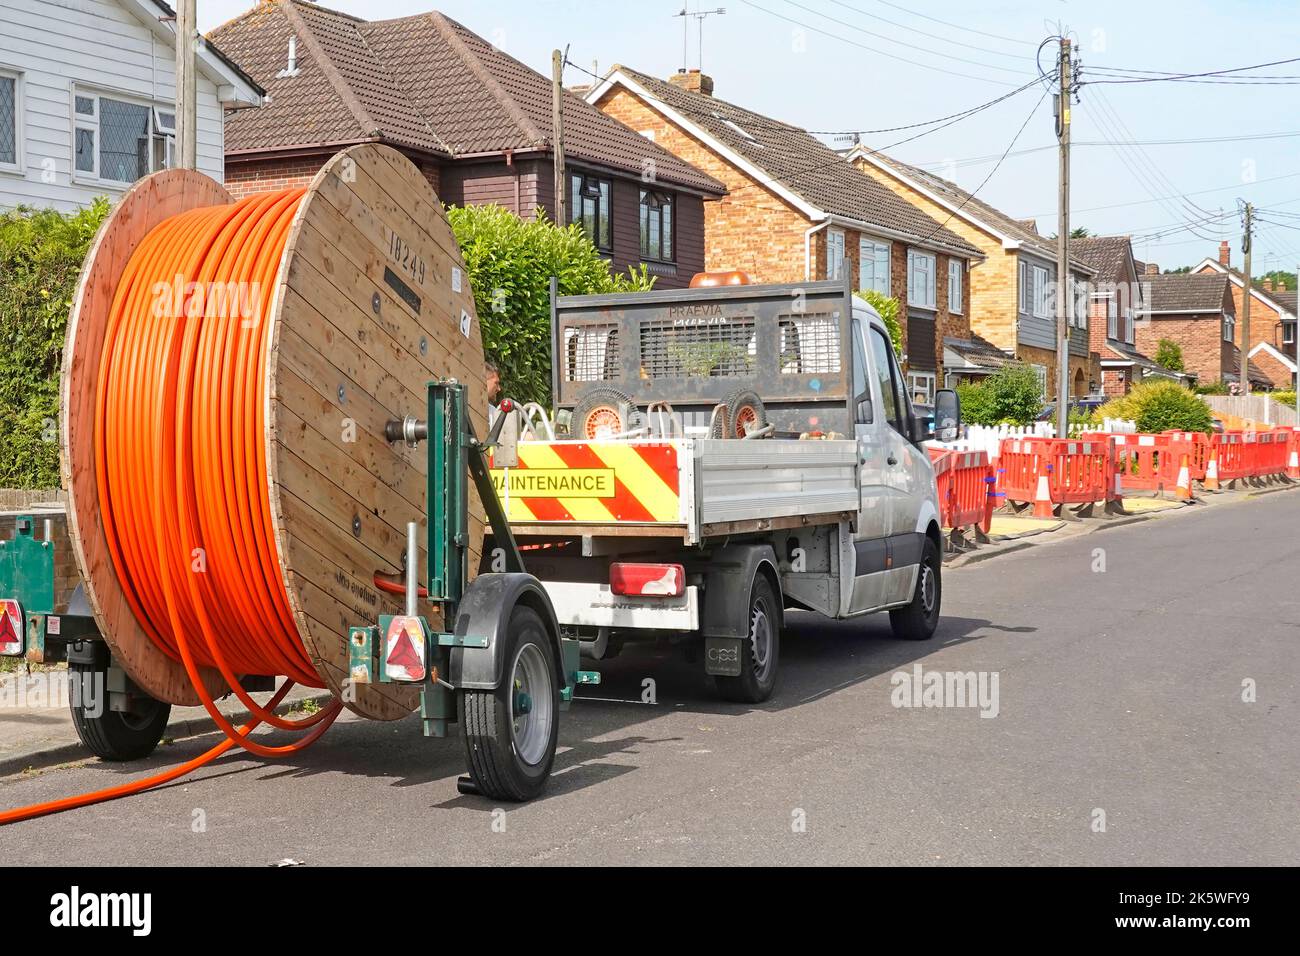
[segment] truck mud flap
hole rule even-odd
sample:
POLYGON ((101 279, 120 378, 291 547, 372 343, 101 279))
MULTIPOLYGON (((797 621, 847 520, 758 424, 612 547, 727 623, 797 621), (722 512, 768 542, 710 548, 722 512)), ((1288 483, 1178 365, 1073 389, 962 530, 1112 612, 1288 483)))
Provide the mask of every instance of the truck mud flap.
POLYGON ((710 675, 732 677, 740 676, 742 668, 742 639, 730 637, 705 637, 705 672, 710 675))

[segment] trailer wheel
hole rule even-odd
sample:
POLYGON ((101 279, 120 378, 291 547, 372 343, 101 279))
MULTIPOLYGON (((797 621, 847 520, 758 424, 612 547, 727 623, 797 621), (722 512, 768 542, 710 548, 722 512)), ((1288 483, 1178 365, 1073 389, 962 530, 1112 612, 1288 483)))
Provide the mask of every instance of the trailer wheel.
POLYGON ((939 551, 933 541, 927 536, 924 543, 922 557, 913 599, 907 606, 890 611, 890 623, 895 637, 910 640, 926 640, 932 637, 939 622, 941 602, 941 561, 939 551))
POLYGON ((715 424, 715 437, 744 439, 749 432, 763 427, 768 424, 765 408, 759 396, 752 389, 742 388, 731 393, 724 401, 724 413, 715 424))
POLYGON ((601 431, 606 430, 612 435, 641 426, 644 418, 630 396, 618 389, 606 386, 590 389, 576 404, 572 416, 571 434, 574 439, 595 440, 601 431), (623 415, 623 409, 627 409, 626 420, 623 415))
POLYGON ((758 573, 755 577, 748 609, 748 635, 742 643, 741 674, 735 677, 715 677, 717 688, 723 699, 745 703, 761 703, 770 697, 776 685, 779 667, 781 610, 776 600, 771 583, 764 574, 758 573))
POLYGON ((109 710, 106 686, 107 668, 83 664, 69 664, 70 677, 82 690, 72 694, 70 707, 75 729, 83 745, 97 756, 105 760, 118 762, 140 759, 152 753, 160 741, 168 723, 171 705, 151 698, 138 697, 135 701, 135 710, 129 713, 109 710))
POLYGON ((559 687, 551 641, 540 616, 530 608, 517 605, 510 616, 504 651, 506 667, 501 684, 493 691, 466 690, 462 692, 464 738, 469 773, 478 791, 491 799, 526 801, 540 794, 551 771, 558 739, 559 687))

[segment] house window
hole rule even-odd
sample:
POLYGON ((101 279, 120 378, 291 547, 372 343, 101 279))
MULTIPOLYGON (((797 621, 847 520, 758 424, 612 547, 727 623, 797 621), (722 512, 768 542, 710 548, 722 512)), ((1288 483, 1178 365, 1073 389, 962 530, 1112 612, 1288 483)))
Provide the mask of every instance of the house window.
POLYGON ((1031 367, 1034 371, 1038 379, 1040 394, 1045 400, 1048 396, 1047 383, 1048 382, 1047 369, 1045 365, 1031 364, 1031 367))
POLYGON ((1282 328, 1282 341, 1284 345, 1294 344, 1296 341, 1296 333, 1297 325, 1293 322, 1288 323, 1283 323, 1282 328))
POLYGON ((1235 316, 1231 315, 1225 315, 1222 325, 1222 336, 1224 341, 1231 342, 1235 341, 1235 316))
POLYGON ((909 393, 914 404, 929 404, 933 402, 936 380, 936 373, 924 372, 908 372, 908 379, 909 393))
POLYGON ((175 146, 175 114, 171 107, 155 106, 74 89, 74 178, 129 184, 147 174, 173 165, 175 146))
POLYGON ((1031 276, 1030 265, 1022 260, 1019 264, 1019 300, 1018 307, 1020 313, 1026 314, 1030 312, 1030 304, 1032 300, 1031 289, 1031 276))
POLYGON ((612 185, 610 181, 581 173, 572 173, 570 179, 569 223, 580 223, 591 241, 600 251, 612 252, 611 203, 612 185))
POLYGON ((1124 314, 1125 334, 1124 341, 1130 345, 1134 344, 1135 338, 1134 311, 1130 308, 1126 308, 1124 314))
POLYGON ((672 194, 656 190, 640 190, 640 244, 641 258, 669 262, 674 261, 673 237, 673 216, 674 198, 672 194))
POLYGON ((1032 300, 1034 317, 1051 318, 1053 314, 1049 272, 1045 267, 1033 266, 1032 271, 1033 296, 1032 300))
POLYGON ((963 275, 963 266, 960 260, 949 258, 948 263, 948 304, 949 312, 955 314, 961 314, 963 307, 962 297, 963 275))
POLYGON ((841 279, 844 273, 845 249, 845 235, 843 231, 838 229, 829 229, 827 233, 826 244, 827 253, 826 272, 826 279, 841 279))
POLYGON ((18 74, 0 70, 0 169, 11 171, 20 171, 19 140, 19 122, 21 114, 19 95, 19 79, 18 74))
POLYGON ((935 308, 936 300, 936 263, 935 256, 913 250, 908 250, 908 301, 910 305, 930 309, 935 308))
POLYGON ((1114 340, 1119 340, 1118 315, 1118 302, 1113 295, 1107 302, 1107 338, 1114 340))
POLYGON ((863 238, 860 242, 859 256, 860 264, 859 289, 864 290, 873 289, 885 295, 890 295, 890 245, 863 238))

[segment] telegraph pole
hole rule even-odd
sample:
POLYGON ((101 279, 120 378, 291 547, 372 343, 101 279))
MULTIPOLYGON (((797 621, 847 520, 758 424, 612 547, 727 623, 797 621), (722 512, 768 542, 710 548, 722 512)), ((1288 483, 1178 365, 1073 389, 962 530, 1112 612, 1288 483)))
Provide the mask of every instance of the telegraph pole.
POLYGON ((1252 248, 1253 204, 1245 203, 1243 243, 1244 262, 1243 289, 1243 301, 1241 323, 1240 390, 1242 396, 1250 393, 1249 368, 1251 286, 1252 288, 1252 248))
POLYGON ((1058 371, 1057 404, 1057 438, 1068 438, 1068 425, 1070 389, 1069 360, 1070 314, 1073 304, 1069 263, 1070 207, 1070 102, 1072 83, 1071 40, 1062 36, 1060 42, 1059 71, 1059 91, 1057 95, 1057 123, 1059 167, 1056 346, 1058 371))
POLYGON ((567 187, 565 168, 562 101, 563 95, 563 72, 565 55, 558 49, 554 49, 552 54, 553 104, 553 156, 555 207, 555 223, 562 228, 567 225, 566 209, 567 187))
POLYGON ((197 169, 196 140, 196 94, 195 53, 196 31, 196 0, 180 0, 177 4, 176 27, 176 70, 175 109, 176 131, 180 168, 197 169))

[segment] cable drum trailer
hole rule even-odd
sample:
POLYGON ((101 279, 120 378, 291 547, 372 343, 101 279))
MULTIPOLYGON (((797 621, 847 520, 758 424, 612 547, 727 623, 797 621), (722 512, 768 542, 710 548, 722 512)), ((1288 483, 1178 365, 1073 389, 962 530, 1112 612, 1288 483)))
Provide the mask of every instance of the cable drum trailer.
MULTIPOLYGON (((734 284, 642 293, 558 298, 552 285, 552 371, 557 420, 568 418, 568 435, 557 439, 551 422, 513 423, 525 436, 493 461, 493 480, 515 535, 524 545, 524 564, 547 591, 565 637, 577 638, 586 659, 609 659, 626 643, 662 639, 696 648, 722 697, 752 704, 768 699, 777 682, 784 611, 795 607, 839 619, 888 610, 895 635, 915 640, 931 637, 940 618, 942 542, 934 474, 923 442, 933 437, 914 416, 884 323, 844 282, 791 285, 734 284)), ((943 389, 936 397, 936 417, 947 434, 960 423, 955 393, 943 389)), ((491 539, 484 547, 485 569, 494 559, 491 539)))
MULTIPOLYGON (((598 683, 600 675, 578 669, 579 642, 562 638, 546 590, 524 568, 490 483, 485 456, 490 443, 480 331, 467 273, 441 203, 420 171, 395 150, 368 143, 342 151, 327 162, 302 194, 273 199, 285 220, 282 252, 258 314, 190 310, 203 287, 175 278, 187 306, 153 314, 161 329, 208 330, 244 345, 256 360, 229 381, 252 397, 242 411, 252 467, 232 477, 247 488, 249 517, 235 503, 212 514, 218 525, 266 528, 261 566, 224 578, 184 578, 187 593, 252 592, 254 578, 287 608, 278 616, 307 674, 297 682, 330 689, 340 706, 363 718, 393 721, 418 711, 426 737, 461 729, 469 772, 460 789, 504 800, 528 800, 543 788, 554 760, 560 716, 579 682, 598 683), (484 527, 492 525, 495 567, 477 576, 484 527)), ((245 673, 207 660, 183 661, 156 637, 170 626, 141 597, 152 584, 123 567, 111 545, 132 532, 119 516, 110 463, 130 458, 96 446, 115 439, 97 423, 97 388, 110 365, 112 322, 135 262, 131 256, 159 229, 193 214, 231 223, 252 222, 220 184, 193 170, 164 170, 134 184, 116 205, 87 254, 69 323, 61 380, 60 439, 68 540, 82 582, 74 594, 55 593, 56 542, 38 539, 32 517, 19 518, 16 536, 0 544, 0 654, 49 664, 66 660, 73 672, 71 708, 79 736, 90 751, 108 760, 134 760, 153 752, 166 727, 172 705, 209 707, 216 698, 272 690, 280 673, 245 673)), ((165 550, 139 540, 129 543, 164 575, 165 550)), ((138 428, 146 449, 163 428, 142 414, 138 428)), ((185 550, 181 575, 208 570, 185 550)), ((197 556, 220 529, 202 525, 197 556)), ((170 372, 178 352, 159 353, 158 364, 170 372)), ((153 507, 156 520, 183 520, 153 507)), ((124 480, 142 480, 143 462, 124 480)), ((233 468, 229 455, 211 467, 233 468)))

